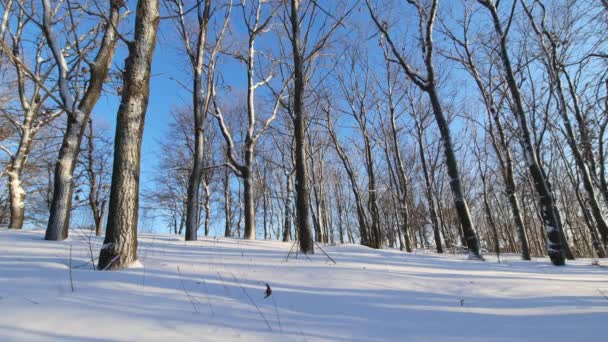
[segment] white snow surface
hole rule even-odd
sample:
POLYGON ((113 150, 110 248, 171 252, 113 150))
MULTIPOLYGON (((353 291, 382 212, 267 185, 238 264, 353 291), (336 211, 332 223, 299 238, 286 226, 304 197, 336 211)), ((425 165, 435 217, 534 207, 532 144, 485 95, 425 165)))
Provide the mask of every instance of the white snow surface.
POLYGON ((355 245, 325 246, 325 250, 338 264, 333 264, 319 251, 308 259, 294 252, 286 262, 292 244, 273 241, 250 241, 222 238, 202 238, 195 242, 184 242, 179 236, 140 234, 138 255, 142 266, 118 271, 94 271, 91 266, 90 247, 95 259, 103 241, 93 236, 90 246, 88 233, 73 231, 69 240, 61 242, 43 241, 44 231, 0 231, 0 341, 391 341, 605 341, 608 322, 608 266, 592 266, 590 258, 571 261, 564 267, 553 267, 545 257, 526 263, 514 255, 503 257, 501 265, 489 254, 486 262, 465 260, 465 255, 441 255, 424 251, 409 254, 394 250, 374 250, 355 245), (272 287, 272 295, 264 300, 266 282, 272 287), (70 245, 72 249, 72 292, 70 282, 70 245))

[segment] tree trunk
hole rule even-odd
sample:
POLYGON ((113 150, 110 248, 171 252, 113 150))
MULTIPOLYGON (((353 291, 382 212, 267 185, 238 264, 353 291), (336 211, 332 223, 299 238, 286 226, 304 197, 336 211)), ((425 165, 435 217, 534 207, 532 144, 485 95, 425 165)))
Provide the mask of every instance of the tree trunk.
POLYGON ((9 172, 7 172, 9 179, 10 212, 9 229, 22 229, 23 227, 25 211, 25 191, 21 184, 20 171, 12 170, 9 172))
POLYGON ((211 201, 210 186, 209 184, 205 182, 204 186, 205 194, 205 214, 204 231, 205 237, 209 235, 210 226, 211 212, 211 201))
POLYGON ((295 174, 296 214, 297 227, 300 251, 305 254, 310 254, 314 253, 314 247, 309 217, 309 208, 308 187, 306 174, 305 115, 303 107, 303 99, 305 88, 304 71, 302 51, 300 44, 300 33, 299 0, 291 0, 291 5, 290 20, 292 32, 291 40, 293 53, 294 71, 293 103, 294 123, 295 161, 295 174))
POLYGON ((232 215, 231 205, 232 205, 230 186, 230 172, 226 167, 224 177, 224 200, 225 222, 225 228, 224 237, 231 237, 232 235, 231 227, 232 215))
POLYGON ((372 224, 371 225, 371 247, 379 249, 383 247, 384 238, 380 221, 379 211, 377 201, 377 193, 375 175, 371 145, 366 132, 362 125, 362 132, 364 136, 365 146, 366 166, 368 173, 368 208, 370 212, 372 224))
POLYGON ((146 111, 148 106, 150 73, 158 26, 160 20, 158 0, 140 0, 137 5, 134 40, 128 43, 129 55, 125 61, 124 82, 123 94, 117 116, 113 169, 106 234, 99 258, 98 268, 102 270, 107 269, 118 269, 126 267, 137 260, 137 232, 139 201, 139 184, 141 145, 146 111))
POLYGON ((200 223, 200 190, 203 173, 204 149, 204 138, 202 129, 195 129, 195 134, 193 162, 192 170, 190 174, 188 185, 186 204, 186 224, 185 241, 196 241, 198 230, 200 223))
POLYGON ((250 240, 256 240, 255 205, 253 177, 253 172, 252 168, 253 164, 253 151, 249 150, 245 152, 246 166, 241 170, 244 189, 243 195, 244 205, 244 219, 245 225, 244 234, 244 238, 250 240))
MULTIPOLYGON (((117 38, 116 28, 120 19, 119 6, 116 0, 110 0, 110 11, 109 18, 106 24, 106 30, 100 47, 94 62, 90 64, 91 68, 88 86, 83 97, 76 110, 68 113, 67 125, 55 167, 53 191, 53 196, 51 202, 49 219, 45 235, 45 240, 63 240, 67 238, 72 207, 73 186, 73 174, 77 161, 83 136, 92 111, 100 96, 112 62, 117 38)), ((63 100, 67 103, 66 99, 62 95, 63 100)))
POLYGON ((283 232, 282 241, 285 242, 289 241, 291 237, 291 215, 292 217, 291 209, 292 205, 291 201, 292 183, 290 174, 286 174, 286 189, 284 205, 284 219, 283 232))
POLYGON ((436 249, 437 253, 443 253, 443 248, 440 233, 440 229, 436 209, 435 202, 433 198, 432 187, 432 183, 427 166, 426 156, 422 140, 423 138, 422 134, 421 127, 417 127, 417 137, 419 154, 425 182, 425 196, 427 200, 427 204, 429 208, 429 214, 431 221, 436 249))
POLYGON ((433 112, 442 137, 443 147, 448 175, 450 178, 450 187, 454 198, 454 202, 460 222, 464 239, 467 247, 472 256, 482 259, 480 252, 478 239, 475 233, 471 216, 461 183, 460 176, 451 138, 451 134, 437 95, 433 87, 428 93, 431 104, 433 108, 433 112))
POLYGON ((107 206, 107 201, 104 200, 101 205, 101 209, 99 213, 99 216, 95 218, 96 232, 96 236, 101 236, 103 232, 103 227, 105 214, 107 206))
MULTIPOLYGON (((207 27, 210 16, 210 7, 211 1, 205 1, 203 13, 198 15, 198 21, 199 29, 196 44, 196 54, 191 56, 191 65, 193 73, 193 89, 192 98, 194 121, 194 144, 193 163, 189 178, 186 203, 186 228, 185 241, 193 241, 197 240, 197 235, 200 224, 200 214, 201 210, 200 195, 200 189, 202 180, 205 154, 204 147, 205 140, 204 133, 204 128, 205 118, 207 114, 208 100, 209 96, 203 93, 204 54, 207 35, 207 27)), ((213 69, 213 64, 210 63, 209 69, 213 69)), ((190 49, 190 45, 186 48, 190 49)))
POLYGON ((551 260, 554 265, 565 265, 565 259, 562 242, 560 239, 561 223, 557 214, 553 196, 550 191, 546 180, 545 173, 539 163, 538 156, 533 144, 524 109, 519 88, 512 69, 506 45, 506 36, 503 32, 501 22, 496 9, 492 0, 477 0, 490 11, 495 31, 500 41, 500 54, 505 73, 505 77, 512 97, 514 108, 514 112, 519 123, 525 158, 528 164, 529 171, 534 183, 535 188, 539 197, 539 202, 541 210, 541 216, 547 237, 547 251, 551 260))

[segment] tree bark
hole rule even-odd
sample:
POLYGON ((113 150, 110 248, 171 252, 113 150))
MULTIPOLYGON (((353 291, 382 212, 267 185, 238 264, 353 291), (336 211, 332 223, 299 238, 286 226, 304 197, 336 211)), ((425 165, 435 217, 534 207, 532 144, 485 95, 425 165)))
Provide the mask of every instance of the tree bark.
POLYGON ((241 171, 243 181, 244 211, 244 221, 245 225, 244 234, 244 239, 255 240, 256 236, 255 207, 253 176, 253 151, 247 150, 245 153, 246 167, 242 168, 241 171))
MULTIPOLYGON (((73 186, 73 175, 80 150, 80 145, 91 113, 101 94, 113 58, 117 37, 116 28, 120 19, 120 6, 116 0, 110 0, 110 10, 109 17, 106 23, 106 30, 100 47, 94 61, 90 65, 90 75, 86 91, 76 110, 67 112, 68 116, 66 131, 64 135, 57 162, 55 166, 53 192, 50 209, 50 214, 44 240, 63 240, 67 238, 72 207, 73 186)), ((72 95, 65 94, 62 90, 61 96, 66 106, 72 101, 65 98, 72 95)), ((48 35, 53 35, 49 30, 48 35)))
POLYGON ((300 35, 299 0, 291 0, 290 22, 292 31, 291 40, 293 53, 294 71, 293 103, 294 123, 295 161, 295 183, 296 205, 296 215, 297 227, 300 251, 305 254, 310 254, 314 253, 314 247, 313 243, 309 217, 309 208, 308 187, 306 173, 306 152, 305 129, 305 115, 303 105, 303 99, 305 88, 303 61, 302 51, 300 45, 300 35))
POLYGON ((117 116, 117 125, 115 137, 113 172, 110 195, 108 219, 106 234, 99 258, 98 270, 125 268, 137 260, 137 232, 139 201, 139 182, 141 147, 145 116, 148 104, 151 65, 155 46, 158 26, 160 20, 158 0, 139 0, 137 5, 134 40, 128 43, 129 55, 125 61, 124 82, 123 94, 117 116))
POLYGON ((292 206, 291 200, 292 186, 291 173, 286 173, 286 190, 284 204, 284 220, 282 241, 285 242, 289 241, 291 237, 291 220, 292 214, 291 210, 292 206))
MULTIPOLYGON (((194 149, 192 169, 189 178, 186 203, 186 226, 185 241, 193 241, 197 240, 197 234, 200 223, 200 214, 201 210, 200 197, 200 189, 202 180, 205 154, 204 147, 205 140, 204 133, 204 125, 209 103, 209 94, 205 95, 203 92, 203 73, 205 58, 205 45, 207 37, 207 30, 209 19, 211 14, 210 7, 211 1, 204 1, 204 7, 202 15, 198 16, 199 31, 198 32, 195 55, 191 55, 191 64, 193 72, 193 91, 192 95, 194 122, 194 149)), ((190 45, 188 49, 190 52, 190 45)))
POLYGON ((9 183, 10 211, 9 229, 15 229, 19 230, 23 228, 23 226, 25 215, 25 191, 21 185, 21 181, 20 172, 14 170, 8 171, 9 183))
POLYGON ((231 208, 232 202, 231 196, 232 197, 230 186, 230 171, 226 168, 224 171, 224 179, 223 183, 224 187, 224 202, 225 224, 225 228, 224 237, 231 237, 232 235, 231 225, 232 217, 232 212, 231 208))

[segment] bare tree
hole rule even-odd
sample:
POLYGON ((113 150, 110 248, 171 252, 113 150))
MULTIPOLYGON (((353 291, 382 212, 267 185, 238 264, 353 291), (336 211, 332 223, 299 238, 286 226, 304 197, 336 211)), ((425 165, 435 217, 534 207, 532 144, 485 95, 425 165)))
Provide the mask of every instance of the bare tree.
POLYGON ((139 0, 137 6, 134 39, 128 43, 129 54, 125 62, 125 69, 123 77, 124 84, 121 102, 117 115, 117 125, 115 141, 113 169, 106 234, 99 258, 98 269, 103 270, 124 268, 137 260, 137 232, 139 201, 139 183, 141 144, 145 117, 149 96, 150 71, 158 26, 160 20, 158 0, 139 0))
POLYGON ((243 157, 241 163, 237 157, 231 131, 226 124, 220 107, 215 99, 215 116, 226 143, 228 164, 237 176, 243 180, 244 223, 245 223, 244 235, 245 239, 256 239, 255 219, 254 176, 254 161, 256 144, 260 137, 277 116, 282 94, 285 86, 278 92, 268 116, 259 124, 256 109, 256 92, 258 88, 267 84, 273 77, 273 70, 262 81, 256 81, 256 66, 260 63, 257 58, 255 43, 257 38, 268 30, 279 7, 277 4, 271 12, 264 15, 265 9, 271 6, 263 6, 264 1, 253 1, 249 7, 245 2, 241 4, 242 13, 247 31, 247 49, 245 54, 237 52, 236 57, 244 62, 246 66, 247 82, 247 121, 245 139, 243 146, 243 157))
POLYGON ((10 28, 7 21, 2 23, 2 34, 9 33, 12 43, 12 47, 0 39, 2 52, 9 60, 15 70, 16 82, 16 89, 18 93, 18 100, 14 107, 10 105, 4 105, 1 109, 2 117, 9 125, 10 129, 14 134, 8 133, 9 137, 0 144, 0 149, 9 157, 9 163, 3 172, 8 178, 10 205, 10 212, 9 229, 22 229, 25 218, 25 202, 26 192, 23 186, 22 174, 27 164, 36 136, 42 128, 48 125, 63 113, 63 108, 54 107, 44 104, 50 99, 60 103, 54 95, 57 85, 49 82, 50 72, 56 66, 43 58, 44 43, 41 32, 32 39, 23 39, 23 35, 28 26, 32 26, 33 15, 23 2, 19 2, 11 7, 7 5, 5 15, 10 12, 15 16, 10 28), (4 143, 13 142, 16 147, 12 149, 4 143), (27 51, 32 51, 34 55, 30 56, 23 55, 27 51))
POLYGON ((608 226, 597 198, 597 176, 595 172, 593 153, 591 149, 588 135, 577 97, 574 93, 571 106, 579 124, 579 131, 575 132, 569 116, 568 109, 569 105, 562 82, 562 75, 570 82, 570 76, 565 66, 566 62, 563 58, 562 44, 558 41, 555 30, 547 27, 545 6, 542 1, 537 0, 533 3, 540 8, 541 18, 538 24, 533 12, 534 9, 529 7, 522 1, 523 6, 538 40, 551 86, 557 97, 557 109, 562 119, 566 140, 573 154, 576 165, 578 169, 591 211, 603 241, 605 247, 608 243, 608 226), (581 144, 577 140, 577 132, 581 139, 581 144))
POLYGON ((86 138, 86 157, 80 158, 85 160, 80 162, 85 170, 84 175, 85 180, 89 193, 87 197, 88 201, 88 205, 92 213, 95 226, 95 236, 102 236, 104 220, 106 214, 110 182, 110 164, 112 155, 111 146, 111 140, 107 137, 100 133, 96 133, 94 129, 93 120, 89 117, 88 130, 85 134, 86 138))
MULTIPOLYGON (((515 224, 518 231, 522 258, 530 261, 530 254, 527 234, 521 213, 520 204, 516 192, 516 183, 514 175, 514 162, 508 137, 505 132, 504 124, 501 119, 501 104, 505 99, 505 91, 499 86, 494 84, 491 71, 486 72, 488 81, 484 81, 483 77, 470 45, 469 32, 471 26, 472 16, 469 7, 464 7, 464 17, 461 22, 462 34, 460 38, 446 28, 445 33, 454 43, 454 52, 456 56, 447 57, 455 60, 465 68, 474 80, 481 97, 489 119, 487 127, 491 142, 500 166, 501 173, 515 224), (494 92, 498 92, 498 104, 494 97, 494 92)), ((486 59, 493 61, 494 56, 487 54, 486 59)), ((490 71, 494 63, 490 62, 490 71)))
MULTIPOLYGON (((64 50, 60 46, 53 27, 53 10, 50 0, 43 0, 43 30, 48 45, 56 62, 58 78, 58 87, 61 100, 60 104, 68 116, 67 125, 54 173, 54 188, 49 219, 45 236, 45 240, 62 240, 67 238, 72 206, 73 185, 73 175, 80 150, 80 145, 91 113, 100 96, 111 65, 118 35, 117 26, 120 20, 120 8, 125 4, 121 1, 109 0, 109 16, 105 19, 100 21, 100 25, 106 28, 101 44, 93 61, 88 64, 88 68, 83 66, 79 69, 84 73, 89 71, 89 77, 83 97, 79 99, 79 89, 73 90, 70 83, 70 72, 64 50)), ((75 32, 76 27, 72 27, 75 43, 72 47, 79 56, 86 54, 87 46, 81 47, 75 32)), ((68 4, 68 13, 72 25, 76 26, 74 9, 68 4)), ((85 57, 78 65, 88 63, 85 57)), ((74 79, 79 80, 77 75, 74 79)))
POLYGON ((537 152, 533 145, 528 125, 519 87, 515 78, 508 53, 507 44, 507 37, 512 21, 517 1, 513 1, 513 3, 506 29, 504 29, 496 8, 492 0, 478 0, 479 3, 487 9, 491 16, 495 32, 499 41, 499 49, 507 83, 512 97, 514 113, 518 120, 523 144, 525 151, 525 156, 528 166, 530 174, 533 179, 535 188, 538 194, 541 207, 541 213, 543 222, 547 236, 547 249, 553 265, 565 265, 565 258, 561 240, 560 239, 561 223, 559 219, 553 196, 547 183, 546 174, 539 162, 537 152))
POLYGON ((479 245, 471 215, 464 193, 457 159, 454 150, 449 125, 444 113, 437 89, 437 82, 435 74, 433 45, 433 31, 438 5, 438 0, 432 0, 429 7, 416 0, 408 0, 408 2, 415 7, 419 18, 419 33, 418 38, 421 42, 421 47, 426 75, 422 75, 412 67, 389 33, 387 25, 380 20, 372 6, 370 0, 365 0, 372 19, 390 47, 394 57, 409 79, 428 95, 438 127, 441 133, 447 168, 453 197, 470 255, 475 258, 483 259, 481 255, 479 245))
POLYGON ((201 209, 200 196, 200 190, 204 172, 205 144, 205 127, 207 115, 211 108, 212 94, 211 90, 214 82, 217 55, 221 46, 221 42, 228 24, 232 6, 232 0, 225 4, 226 9, 224 19, 213 41, 209 36, 209 29, 211 17, 221 6, 211 7, 213 0, 197 1, 194 7, 185 9, 185 4, 183 0, 166 0, 168 7, 175 13, 173 17, 176 23, 176 27, 185 49, 190 64, 192 75, 192 105, 194 120, 193 134, 194 138, 194 146, 192 167, 189 179, 186 206, 186 232, 185 239, 188 241, 197 239, 197 232, 200 225, 200 218, 199 214, 201 209), (197 20, 194 30, 187 19, 187 13, 194 10, 197 20), (195 42, 190 38, 194 35, 196 38, 195 42))
POLYGON ((326 46, 330 38, 338 28, 342 26, 345 19, 356 6, 348 6, 341 2, 336 2, 336 8, 342 8, 342 13, 334 15, 329 14, 328 10, 320 7, 317 1, 308 1, 305 6, 301 6, 302 0, 291 0, 286 3, 286 15, 283 21, 288 33, 288 39, 291 46, 293 64, 292 68, 293 86, 290 94, 292 102, 291 112, 293 120, 295 155, 295 191, 296 225, 300 248, 303 253, 314 253, 314 248, 309 218, 310 208, 306 164, 306 139, 307 115, 304 106, 304 99, 312 63, 326 46), (316 21, 320 13, 324 14, 327 18, 319 22, 316 21), (301 33, 302 23, 305 19, 307 23, 303 36, 301 33), (311 33, 316 28, 317 32, 311 33))

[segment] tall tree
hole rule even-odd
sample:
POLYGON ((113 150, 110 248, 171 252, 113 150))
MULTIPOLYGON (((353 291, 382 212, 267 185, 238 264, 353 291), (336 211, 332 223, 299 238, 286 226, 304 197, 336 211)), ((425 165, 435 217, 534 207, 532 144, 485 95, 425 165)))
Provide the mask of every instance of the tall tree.
MULTIPOLYGON (((464 67, 474 80, 489 119, 488 125, 488 132, 490 136, 490 141, 499 163, 506 194, 509 200, 514 222, 517 228, 520 244, 522 259, 530 260, 529 244, 525 225, 521 213, 520 204, 517 197, 513 155, 509 143, 509 137, 505 134, 504 124, 501 119, 501 104, 496 102, 494 92, 498 93, 499 102, 504 102, 507 90, 494 84, 491 71, 486 72, 487 77, 485 82, 470 45, 469 31, 473 17, 469 8, 465 6, 464 17, 461 22, 462 36, 458 37, 446 28, 445 34, 454 42, 454 50, 455 56, 448 57, 454 59, 464 67)), ((487 55, 486 59, 493 61, 495 56, 487 55)), ((494 63, 490 63, 491 70, 494 63)))
POLYGON ((256 92, 258 88, 267 84, 273 77, 272 71, 262 80, 256 82, 256 65, 260 64, 255 44, 257 38, 267 31, 279 7, 278 5, 268 13, 264 13, 269 6, 262 6, 266 2, 258 0, 250 2, 250 7, 244 1, 241 5, 244 22, 248 34, 247 41, 247 49, 244 54, 238 53, 237 58, 243 61, 246 65, 247 93, 247 121, 242 162, 237 157, 231 131, 226 124, 222 112, 214 98, 215 116, 219 125, 227 147, 228 166, 232 168, 236 175, 243 180, 244 224, 244 237, 248 239, 256 239, 255 217, 254 170, 255 147, 260 137, 276 117, 279 107, 283 90, 276 95, 275 102, 267 117, 262 121, 261 126, 256 129, 259 120, 256 109, 256 92))
POLYGON ((147 109, 149 97, 149 85, 152 59, 156 42, 156 37, 160 18, 158 0, 139 0, 137 5, 134 37, 133 41, 128 42, 129 55, 125 61, 125 69, 123 77, 124 84, 121 102, 117 115, 117 122, 115 138, 114 157, 107 226, 104 243, 101 249, 98 264, 98 269, 103 270, 124 268, 137 260, 137 233, 139 202, 139 182, 141 147, 145 116, 147 109))
POLYGON ((300 35, 300 17, 299 12, 300 0, 290 0, 290 11, 291 39, 293 58, 293 75, 294 79, 293 92, 294 139, 295 149, 295 177, 296 227, 298 235, 300 251, 305 254, 314 253, 314 249, 313 240, 309 217, 309 210, 310 206, 308 192, 309 191, 307 182, 306 169, 305 115, 303 105, 303 100, 305 88, 303 52, 301 48, 300 35))
POLYGON ((442 139, 447 169, 450 180, 450 185, 455 205, 468 249, 471 257, 482 259, 478 239, 476 235, 472 218, 464 192, 457 158, 454 151, 450 129, 441 102, 437 88, 437 81, 435 77, 433 32, 438 6, 438 0, 432 0, 429 9, 417 0, 408 0, 408 2, 415 7, 419 18, 419 33, 418 38, 421 42, 421 50, 423 57, 426 74, 422 75, 409 63, 407 58, 401 51, 389 33, 387 25, 380 20, 372 6, 370 0, 366 0, 367 7, 374 23, 389 45, 394 56, 409 79, 428 95, 442 139))
POLYGON ((551 260, 554 265, 565 265, 565 256, 560 238, 561 224, 557 211, 554 198, 547 181, 545 172, 540 164, 537 151, 534 147, 524 108, 520 89, 514 74, 507 47, 507 37, 513 19, 517 1, 513 1, 508 22, 507 27, 503 29, 503 25, 499 16, 497 8, 492 0, 478 0, 479 3, 487 9, 491 17, 495 32, 499 41, 499 51, 505 74, 505 78, 512 98, 514 114, 517 118, 522 141, 525 152, 524 154, 530 175, 533 180, 535 189, 538 195, 541 209, 541 215, 547 237, 547 251, 551 260))
POLYGON ((26 7, 22 2, 13 4, 9 2, 5 8, 5 18, 9 13, 13 13, 13 20, 2 21, 2 34, 9 33, 12 43, 10 47, 4 40, 0 40, 3 55, 7 57, 15 71, 17 98, 17 103, 14 108, 8 104, 1 107, 2 120, 10 125, 5 126, 7 136, 0 146, 0 150, 8 157, 7 167, 2 171, 8 178, 9 200, 9 229, 22 229, 25 220, 26 198, 23 175, 31 154, 37 136, 42 130, 63 113, 63 107, 56 108, 47 104, 47 100, 51 99, 56 103, 62 103, 54 94, 58 86, 48 81, 50 72, 55 66, 54 61, 47 62, 42 58, 45 47, 42 32, 34 30, 33 37, 29 39, 25 39, 24 35, 33 24, 29 18, 33 16, 31 7, 26 7), (12 142, 15 148, 11 148, 6 143, 12 142), (24 55, 28 52, 32 52, 31 56, 24 55))
POLYGON ((212 97, 211 92, 215 76, 216 61, 222 39, 226 30, 232 6, 232 1, 227 2, 224 20, 215 37, 209 37, 210 23, 213 14, 218 10, 220 6, 211 7, 213 1, 209 0, 199 1, 192 7, 185 8, 186 4, 183 0, 167 0, 168 7, 173 11, 177 30, 183 43, 190 66, 192 75, 192 106, 194 121, 193 133, 194 137, 194 148, 188 186, 186 205, 186 232, 185 237, 186 241, 197 240, 197 233, 200 226, 200 213, 201 209, 200 190, 205 168, 205 144, 206 118, 211 106, 212 97), (196 16, 196 25, 192 25, 187 16, 189 12, 194 12, 196 16), (197 37, 193 42, 192 36, 197 37))

